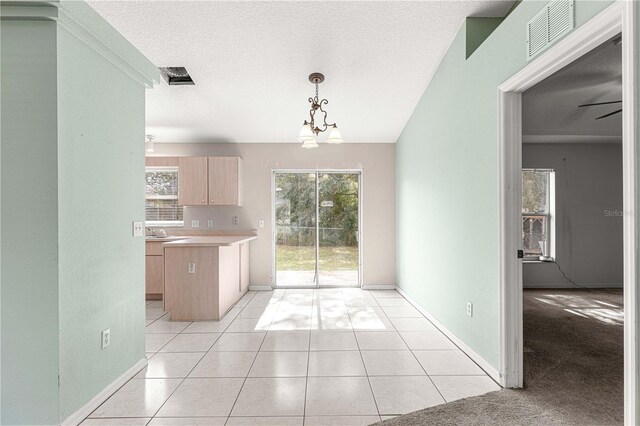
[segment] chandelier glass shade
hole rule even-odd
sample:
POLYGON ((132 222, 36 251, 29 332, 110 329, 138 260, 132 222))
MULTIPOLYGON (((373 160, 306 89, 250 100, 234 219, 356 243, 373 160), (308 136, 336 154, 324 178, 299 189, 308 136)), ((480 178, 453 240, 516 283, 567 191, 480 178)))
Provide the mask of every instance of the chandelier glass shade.
POLYGON ((309 76, 309 80, 315 85, 315 96, 308 99, 309 103, 312 105, 309 113, 310 117, 309 121, 305 120, 297 140, 302 143, 302 148, 317 148, 318 146, 316 138, 319 134, 329 129, 331 129, 326 143, 339 144, 343 142, 341 134, 336 123, 327 123, 327 113, 322 106, 328 105, 328 100, 319 98, 318 92, 319 90, 318 85, 324 81, 324 76, 320 73, 314 73, 309 76), (322 122, 316 121, 316 115, 319 111, 322 115, 317 117, 322 119, 322 122))

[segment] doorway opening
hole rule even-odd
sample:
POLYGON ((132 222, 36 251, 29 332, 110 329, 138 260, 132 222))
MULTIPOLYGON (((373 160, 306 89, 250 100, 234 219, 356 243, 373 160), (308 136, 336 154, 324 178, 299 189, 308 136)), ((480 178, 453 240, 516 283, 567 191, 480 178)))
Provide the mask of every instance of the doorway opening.
POLYGON ((273 286, 280 288, 357 287, 361 284, 361 172, 349 170, 279 170, 273 172, 272 184, 273 250, 273 286))
MULTIPOLYGON (((622 120, 621 152, 622 156, 622 202, 621 217, 623 232, 623 272, 622 277, 624 293, 623 334, 624 420, 625 424, 636 424, 638 419, 637 393, 638 377, 636 348, 638 335, 637 314, 637 236, 636 222, 637 194, 636 106, 637 102, 636 87, 637 65, 636 2, 617 1, 551 47, 542 55, 504 83, 498 89, 499 133, 500 229, 501 344, 500 379, 504 387, 522 387, 524 372, 523 354, 524 350, 523 327, 523 161, 523 93, 590 52, 621 34, 622 74, 621 100, 622 110, 618 114, 622 120)), ((543 252, 539 257, 550 256, 551 248, 530 246, 543 252)), ((622 307, 600 295, 598 301, 622 307)), ((548 228, 531 226, 531 230, 548 228)), ((604 112, 596 117, 608 115, 604 112)))
POLYGON ((623 219, 615 213, 623 211, 622 148, 622 55, 621 35, 617 35, 522 93, 522 248, 524 252, 523 267, 523 377, 526 394, 547 402, 558 423, 622 424, 624 395, 623 329, 624 323, 623 290, 623 219), (562 400, 563 409, 555 403, 562 400))

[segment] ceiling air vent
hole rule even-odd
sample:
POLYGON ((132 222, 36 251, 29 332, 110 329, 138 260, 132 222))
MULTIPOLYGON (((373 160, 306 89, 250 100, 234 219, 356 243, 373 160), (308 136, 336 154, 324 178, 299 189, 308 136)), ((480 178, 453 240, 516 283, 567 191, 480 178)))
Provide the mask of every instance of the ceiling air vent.
POLYGON ((195 83, 191 78, 185 67, 160 67, 159 69, 161 74, 166 81, 170 85, 194 85, 195 83))
POLYGON ((554 0, 549 3, 532 19, 527 24, 527 60, 530 60, 543 51, 557 40, 574 28, 574 0, 554 0))

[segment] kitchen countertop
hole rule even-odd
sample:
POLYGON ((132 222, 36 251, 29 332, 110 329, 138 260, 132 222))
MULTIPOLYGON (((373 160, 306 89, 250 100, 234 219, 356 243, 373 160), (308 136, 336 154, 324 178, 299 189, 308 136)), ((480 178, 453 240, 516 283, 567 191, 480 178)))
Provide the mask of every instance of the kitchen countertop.
POLYGON ((179 237, 182 239, 165 242, 162 247, 182 247, 186 246, 193 247, 204 247, 227 246, 235 245, 254 240, 258 237, 252 235, 247 236, 205 236, 183 237, 179 237))
POLYGON ((188 238, 189 237, 177 236, 153 237, 147 236, 146 238, 146 242, 165 242, 174 241, 176 240, 188 238))

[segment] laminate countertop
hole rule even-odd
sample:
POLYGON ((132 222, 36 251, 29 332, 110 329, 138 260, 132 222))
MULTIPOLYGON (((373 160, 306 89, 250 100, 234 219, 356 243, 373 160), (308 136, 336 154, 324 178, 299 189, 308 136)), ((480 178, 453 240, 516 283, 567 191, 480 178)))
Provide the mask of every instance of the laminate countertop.
POLYGON ((253 236, 202 236, 184 237, 180 240, 170 241, 163 244, 163 247, 167 248, 172 247, 204 247, 227 246, 236 245, 254 240, 258 237, 251 235, 253 236))

